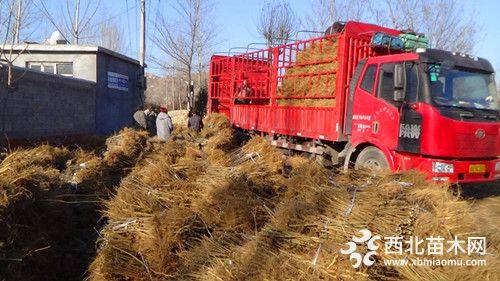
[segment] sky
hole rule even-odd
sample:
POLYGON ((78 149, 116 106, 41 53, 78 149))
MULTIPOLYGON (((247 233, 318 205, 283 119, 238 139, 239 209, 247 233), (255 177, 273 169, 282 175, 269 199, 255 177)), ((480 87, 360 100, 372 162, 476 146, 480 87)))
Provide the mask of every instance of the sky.
MULTIPOLYGON (((217 44, 213 51, 225 51, 233 47, 243 47, 255 42, 262 42, 257 33, 256 27, 260 11, 266 1, 262 0, 214 0, 213 17, 210 21, 217 29, 217 44)), ((472 55, 486 58, 491 62, 494 68, 500 71, 500 17, 498 13, 500 9, 500 1, 496 0, 463 0, 464 15, 469 14, 470 10, 476 13, 476 20, 480 28, 480 35, 472 55)), ((100 19, 116 21, 123 29, 125 37, 125 52, 129 57, 138 58, 139 36, 138 32, 139 26, 139 0, 101 0, 100 19)), ((163 9, 167 9, 167 15, 173 11, 168 3, 174 0, 147 0, 147 15, 150 26, 157 11, 163 9)), ((300 16, 306 14, 310 8, 310 0, 290 0, 293 9, 300 16)), ((65 1, 59 0, 45 0, 49 8, 53 10, 58 9, 63 5, 65 1)), ((149 55, 161 56, 161 53, 148 41, 147 51, 149 55)), ((159 73, 157 69, 150 63, 149 71, 159 73)))

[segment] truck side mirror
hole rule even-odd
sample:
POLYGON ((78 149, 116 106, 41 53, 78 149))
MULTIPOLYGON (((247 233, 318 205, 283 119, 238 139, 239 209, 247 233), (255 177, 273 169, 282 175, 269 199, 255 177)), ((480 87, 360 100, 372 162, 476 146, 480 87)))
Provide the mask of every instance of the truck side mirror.
POLYGON ((393 100, 397 102, 401 102, 404 101, 405 97, 405 80, 406 76, 404 64, 395 64, 394 67, 394 95, 393 100))

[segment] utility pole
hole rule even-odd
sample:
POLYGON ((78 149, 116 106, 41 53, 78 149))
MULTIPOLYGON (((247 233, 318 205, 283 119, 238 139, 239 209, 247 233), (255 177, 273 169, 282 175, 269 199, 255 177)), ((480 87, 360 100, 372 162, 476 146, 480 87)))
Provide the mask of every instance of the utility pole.
POLYGON ((20 30, 21 23, 22 5, 22 0, 18 0, 17 11, 16 20, 15 37, 15 44, 19 44, 20 30))
POLYGON ((74 26, 75 40, 75 44, 78 45, 79 43, 79 14, 80 0, 77 0, 76 4, 75 19, 74 26))
POLYGON ((174 75, 172 75, 170 81, 171 79, 171 85, 170 90, 172 105, 173 110, 175 110, 175 102, 174 98, 175 96, 174 91, 175 93, 174 84, 174 75))
POLYGON ((140 43, 140 53, 139 55, 140 57, 139 62, 140 60, 140 64, 143 68, 145 65, 145 55, 146 43, 145 39, 146 25, 146 17, 145 0, 141 0, 141 8, 140 6, 141 14, 141 18, 140 43))
POLYGON ((335 12, 336 14, 335 7, 335 0, 331 0, 330 2, 329 9, 329 20, 328 26, 332 25, 335 21, 335 12))

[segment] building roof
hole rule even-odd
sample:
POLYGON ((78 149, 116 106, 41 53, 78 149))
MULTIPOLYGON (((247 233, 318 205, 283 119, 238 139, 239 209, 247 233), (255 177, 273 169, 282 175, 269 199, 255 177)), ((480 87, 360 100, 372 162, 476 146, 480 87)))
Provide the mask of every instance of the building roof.
MULTIPOLYGON (((23 51, 29 53, 46 53, 50 52, 65 53, 65 52, 72 53, 103 53, 120 59, 128 62, 134 64, 140 65, 140 62, 127 56, 100 46, 86 45, 59 44, 51 45, 53 44, 42 44, 35 43, 31 44, 4 45, 3 50, 8 50, 13 49, 13 51, 23 51)), ((0 46, 0 50, 3 48, 0 46)))

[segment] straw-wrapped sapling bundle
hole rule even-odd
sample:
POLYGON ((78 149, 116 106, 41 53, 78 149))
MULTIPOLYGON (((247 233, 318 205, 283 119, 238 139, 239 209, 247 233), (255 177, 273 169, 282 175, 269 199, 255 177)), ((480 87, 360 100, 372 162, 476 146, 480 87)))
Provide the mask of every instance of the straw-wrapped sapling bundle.
POLYGON ((222 165, 229 165, 230 159, 228 152, 235 148, 236 140, 234 131, 231 127, 230 123, 226 116, 218 113, 211 113, 205 120, 205 126, 200 134, 207 140, 203 144, 203 151, 207 154, 208 158, 212 163, 222 165))
POLYGON ((271 216, 270 210, 274 208, 278 197, 276 193, 265 189, 249 182, 246 174, 244 174, 230 167, 224 167, 212 166, 202 177, 198 178, 197 183, 201 188, 201 193, 193 202, 193 207, 211 230, 211 236, 217 236, 226 233, 232 233, 236 235, 243 234, 250 234, 259 231, 267 222, 271 216))
POLYGON ((285 164, 285 160, 282 154, 275 148, 263 137, 254 136, 244 145, 234 159, 238 165, 237 167, 254 185, 262 187, 271 187, 278 190, 283 184, 283 179, 285 164))
POLYGON ((217 134, 218 134, 221 130, 232 127, 228 119, 225 115, 218 113, 212 113, 205 118, 204 123, 204 127, 201 132, 201 136, 205 138, 209 138, 217 134))
POLYGON ((183 175, 173 168, 169 162, 160 158, 155 161, 148 161, 123 180, 115 197, 108 202, 105 214, 109 219, 109 224, 102 231, 101 246, 97 257, 90 267, 91 279, 96 280, 124 279, 139 280, 161 279, 170 271, 174 271, 178 264, 175 252, 189 245, 188 237, 197 237, 197 233, 203 226, 192 211, 188 207, 197 190, 195 185, 183 179, 183 175))
POLYGON ((225 128, 221 130, 218 133, 213 135, 209 138, 208 139, 204 145, 204 149, 205 151, 209 151, 217 149, 220 149, 227 152, 235 147, 234 130, 231 128, 225 128))
MULTIPOLYGON (((441 260, 463 260, 464 266, 413 266, 409 265, 395 268, 401 276, 408 280, 500 280, 500 263, 498 256, 500 242, 495 234, 486 232, 472 211, 470 202, 464 201, 442 188, 432 188, 432 184, 420 189, 412 189, 408 194, 408 200, 415 206, 419 207, 415 209, 411 235, 415 237, 442 237, 445 244, 443 254, 438 256, 441 260), (475 252, 473 247, 469 255, 468 241, 469 237, 480 239, 484 238, 484 247, 485 255, 475 252), (465 265, 465 261, 471 259, 485 259, 485 265, 479 266, 465 265), (447 241, 464 241, 459 243, 460 248, 452 248, 452 243, 447 241)), ((433 259, 432 255, 421 256, 414 252, 406 256, 410 259, 433 259)), ((420 246, 424 249, 428 249, 430 241, 425 240, 420 246)), ((479 246, 476 250, 482 251, 479 246)))
POLYGON ((291 66, 286 69, 278 91, 278 97, 304 97, 297 99, 278 99, 279 105, 302 106, 335 106, 335 99, 327 99, 307 98, 310 97, 333 97, 335 88, 337 63, 336 59, 338 46, 335 38, 319 40, 309 44, 305 49, 297 51, 296 61, 291 66))
POLYGON ((180 141, 196 142, 199 137, 199 134, 193 130, 188 128, 185 126, 177 126, 179 127, 174 127, 174 129, 172 133, 172 139, 180 141))
POLYGON ((178 128, 182 127, 186 128, 189 110, 174 110, 168 112, 169 116, 171 117, 174 128, 178 128))
POLYGON ((148 137, 148 133, 144 131, 137 131, 129 128, 125 128, 116 135, 111 137, 106 142, 107 148, 103 159, 106 165, 115 169, 120 169, 126 166, 130 166, 131 163, 135 163, 136 160, 144 150, 148 137))
POLYGON ((66 148, 58 148, 47 145, 43 145, 32 149, 21 150, 15 151, 7 155, 0 163, 0 206, 5 207, 13 200, 23 197, 30 196, 34 189, 38 189, 42 190, 60 184, 59 178, 60 174, 60 169, 63 169, 67 160, 71 157, 71 153, 66 148))
POLYGON ((77 167, 72 176, 71 182, 76 185, 83 185, 95 188, 110 184, 115 185, 125 173, 124 170, 134 166, 139 162, 143 155, 149 153, 160 146, 155 146, 148 141, 148 133, 144 131, 137 131, 129 128, 125 128, 117 134, 110 137, 106 140, 106 148, 102 158, 93 153, 77 153, 75 159, 77 167))
POLYGON ((87 152, 82 150, 78 150, 75 154, 75 156, 72 161, 75 165, 74 168, 68 167, 72 173, 71 176, 71 182, 74 184, 79 185, 83 183, 92 183, 91 186, 95 186, 95 182, 102 177, 105 171, 104 170, 105 165, 104 164, 101 157, 97 156, 96 154, 87 152))
POLYGON ((227 152, 221 149, 214 149, 208 150, 204 149, 205 152, 209 161, 214 165, 224 166, 228 166, 232 164, 232 159, 231 155, 227 152))

